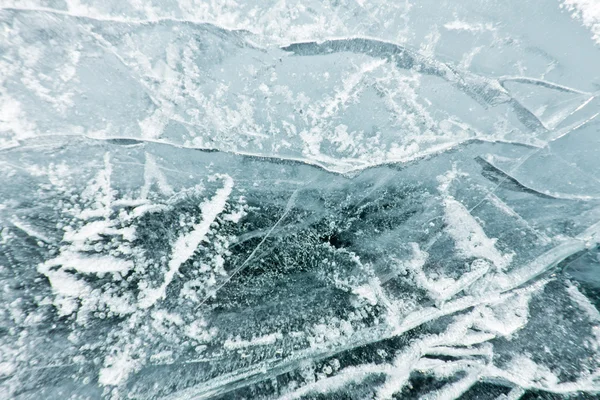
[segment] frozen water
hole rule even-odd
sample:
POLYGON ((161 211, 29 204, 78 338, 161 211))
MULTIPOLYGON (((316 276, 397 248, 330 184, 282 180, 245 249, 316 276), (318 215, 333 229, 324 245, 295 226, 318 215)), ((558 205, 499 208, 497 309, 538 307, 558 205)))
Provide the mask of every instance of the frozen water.
POLYGON ((306 2, 168 1, 2 0, 0 10, 0 397, 20 399, 208 399, 410 398, 443 399, 596 398, 600 393, 600 73, 599 4, 592 0, 538 1, 344 1, 306 2))

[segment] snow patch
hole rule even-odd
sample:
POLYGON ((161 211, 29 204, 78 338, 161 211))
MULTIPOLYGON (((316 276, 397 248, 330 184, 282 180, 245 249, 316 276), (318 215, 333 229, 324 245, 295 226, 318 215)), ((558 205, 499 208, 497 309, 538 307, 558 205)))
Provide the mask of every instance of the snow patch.
POLYGON ((586 27, 588 27, 592 32, 593 39, 600 45, 600 2, 597 0, 564 0, 561 6, 571 12, 573 17, 580 19, 586 27))
POLYGON ((85 274, 96 274, 113 273, 117 272, 121 273, 125 273, 132 269, 134 265, 132 261, 121 259, 106 255, 88 256, 70 251, 63 252, 57 257, 45 263, 47 267, 58 266, 62 266, 63 269, 76 271, 85 274))
POLYGON ((473 33, 489 31, 494 31, 495 27, 490 23, 471 23, 463 21, 457 19, 455 20, 444 24, 444 28, 451 31, 464 31, 473 33))
POLYGON ((249 347, 256 346, 261 346, 270 345, 274 344, 277 340, 281 340, 283 337, 281 333, 277 332, 278 333, 274 333, 258 337, 251 340, 243 340, 238 337, 234 340, 228 339, 224 342, 223 347, 228 350, 236 350, 249 347))
POLYGON ((110 385, 114 386, 119 385, 124 382, 133 371, 139 366, 139 362, 131 358, 127 351, 116 355, 106 357, 105 362, 105 367, 100 370, 98 380, 101 385, 110 385))

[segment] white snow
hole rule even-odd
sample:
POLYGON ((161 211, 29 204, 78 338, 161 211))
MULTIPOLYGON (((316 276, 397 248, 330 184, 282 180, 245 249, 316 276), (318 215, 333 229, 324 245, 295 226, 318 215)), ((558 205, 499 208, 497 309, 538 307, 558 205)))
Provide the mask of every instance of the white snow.
POLYGON ((36 238, 46 243, 51 243, 52 241, 46 236, 28 224, 15 217, 11 219, 11 223, 16 227, 28 235, 28 236, 36 238))
POLYGON ((594 40, 600 45, 600 1, 596 0, 563 0, 562 6, 571 12, 573 16, 579 18, 587 28, 591 29, 594 40))
POLYGON ((254 338, 250 340, 243 340, 238 337, 234 340, 228 339, 224 342, 223 347, 228 350, 236 350, 254 346, 262 346, 275 344, 276 340, 281 340, 284 336, 278 332, 254 338))
POLYGON ((0 88, 0 148, 11 147, 15 145, 19 141, 33 136, 36 127, 34 123, 28 121, 25 113, 22 108, 21 103, 7 94, 0 88))
POLYGON ((78 306, 76 299, 88 297, 93 290, 86 283, 78 279, 73 275, 62 270, 63 269, 55 270, 44 264, 40 264, 37 271, 47 277, 55 295, 54 304, 60 315, 69 315, 76 311, 78 306))
POLYGON ((138 122, 141 132, 142 137, 150 139, 155 139, 160 137, 168 121, 168 119, 163 113, 160 109, 158 109, 148 117, 138 122))
POLYGON ((492 31, 496 28, 490 23, 470 23, 456 19, 452 21, 444 24, 444 28, 451 31, 465 31, 474 33, 488 31, 492 31))
POLYGON ((120 384, 138 367, 139 363, 131 358, 128 352, 123 352, 113 356, 108 356, 105 360, 105 366, 100 370, 98 380, 101 385, 111 385, 115 386, 120 384))

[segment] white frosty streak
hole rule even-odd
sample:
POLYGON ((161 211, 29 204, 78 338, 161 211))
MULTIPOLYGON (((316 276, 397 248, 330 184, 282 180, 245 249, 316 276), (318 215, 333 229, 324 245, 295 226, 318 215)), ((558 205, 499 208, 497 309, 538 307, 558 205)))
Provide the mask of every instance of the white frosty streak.
POLYGON ((238 337, 236 340, 227 339, 224 343, 224 348, 228 350, 236 350, 256 346, 260 346, 273 345, 277 340, 281 340, 283 337, 281 333, 278 332, 255 338, 251 340, 243 340, 238 337))
POLYGON ((145 156, 146 160, 144 168, 144 184, 142 188, 140 197, 143 199, 147 198, 151 188, 153 181, 157 184, 159 190, 165 195, 171 195, 174 193, 172 187, 168 183, 166 178, 160 169, 154 157, 150 154, 146 152, 145 156))
POLYGON ((593 35, 593 39, 600 45, 600 0, 563 0, 562 6, 573 12, 573 16, 578 17, 582 20, 583 24, 591 30, 593 35))
POLYGON ((487 236, 477 221, 461 203, 452 198, 445 198, 443 203, 445 208, 445 221, 448 226, 447 231, 454 240, 456 247, 460 254, 466 257, 473 257, 486 259, 492 262, 497 268, 504 269, 510 261, 510 257, 502 255, 499 250, 495 247, 496 239, 492 239, 487 236))
POLYGON ((206 237, 212 224, 220 213, 224 210, 227 200, 232 192, 233 184, 233 179, 227 175, 219 175, 224 181, 224 186, 217 190, 213 198, 208 201, 201 204, 200 207, 202 215, 202 220, 197 224, 195 224, 192 231, 179 237, 173 245, 172 257, 168 265, 168 270, 164 277, 164 281, 161 286, 143 291, 144 294, 139 303, 140 308, 149 308, 159 300, 165 298, 167 286, 172 282, 175 275, 179 270, 180 266, 192 256, 200 244, 206 237))
POLYGON ((600 313, 587 297, 580 292, 577 287, 572 284, 573 283, 566 281, 567 288, 567 292, 570 296, 573 301, 587 314, 591 321, 600 322, 600 313))
POLYGON ((129 260, 125 260, 110 256, 86 256, 70 251, 64 251, 57 257, 44 263, 44 267, 61 266, 65 270, 73 270, 85 274, 121 273, 125 273, 133 268, 133 262, 129 260))
POLYGON ((443 202, 445 213, 444 220, 447 225, 447 231, 454 241, 459 254, 465 257, 474 257, 488 260, 498 269, 504 269, 509 265, 512 260, 512 254, 503 255, 495 246, 497 240, 488 237, 479 223, 470 213, 466 207, 449 195, 449 187, 453 180, 457 178, 459 172, 454 169, 446 174, 437 178, 440 183, 438 190, 444 195, 443 202))
POLYGON ((444 24, 444 28, 448 30, 476 32, 491 31, 495 30, 494 26, 490 23, 483 24, 481 23, 470 23, 463 21, 455 19, 454 21, 444 24))
POLYGON ((124 350, 113 355, 109 355, 105 360, 105 367, 100 370, 98 378, 99 383, 104 386, 121 384, 129 375, 139 367, 140 361, 132 359, 130 354, 131 352, 130 346, 126 346, 124 350))

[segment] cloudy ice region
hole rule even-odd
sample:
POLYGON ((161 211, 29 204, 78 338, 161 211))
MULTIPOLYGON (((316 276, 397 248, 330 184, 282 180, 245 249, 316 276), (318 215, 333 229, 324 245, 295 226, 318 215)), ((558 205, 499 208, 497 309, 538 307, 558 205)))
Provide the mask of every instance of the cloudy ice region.
POLYGON ((323 0, 0 0, 0 399, 490 399, 600 399, 600 0, 323 0))

